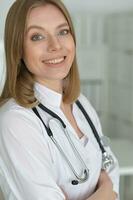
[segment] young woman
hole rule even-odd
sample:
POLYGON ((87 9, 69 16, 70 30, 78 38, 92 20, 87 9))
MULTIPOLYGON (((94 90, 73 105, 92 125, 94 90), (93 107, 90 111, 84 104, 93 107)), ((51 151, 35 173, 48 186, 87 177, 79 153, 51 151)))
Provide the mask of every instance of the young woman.
POLYGON ((101 137, 102 133, 99 120, 94 110, 86 98, 80 92, 80 84, 75 54, 76 42, 72 22, 67 10, 60 0, 16 0, 10 9, 6 20, 5 31, 5 44, 6 62, 7 70, 5 86, 0 101, 1 105, 0 112, 0 147, 1 167, 8 192, 5 192, 6 199, 19 200, 62 200, 66 199, 71 200, 114 200, 118 198, 118 186, 119 182, 118 167, 117 161, 110 149, 98 143, 96 133, 101 137), (109 171, 108 165, 112 165, 109 171))

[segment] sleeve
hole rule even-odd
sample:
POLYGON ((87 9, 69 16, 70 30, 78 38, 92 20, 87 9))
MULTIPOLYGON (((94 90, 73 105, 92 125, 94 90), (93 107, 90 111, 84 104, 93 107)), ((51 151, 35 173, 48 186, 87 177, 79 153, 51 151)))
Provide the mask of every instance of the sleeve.
MULTIPOLYGON (((98 131, 100 137, 104 136, 103 135, 101 126, 99 118, 96 112, 92 106, 91 105, 87 98, 83 95, 81 94, 80 98, 78 99, 82 101, 80 102, 84 104, 83 105, 86 109, 86 110, 95 126, 98 131)), ((108 147, 104 147, 107 152, 113 157, 114 161, 114 166, 112 170, 108 172, 109 175, 112 181, 113 185, 113 189, 118 195, 119 196, 119 166, 118 161, 114 154, 109 146, 108 147)), ((117 198, 119 199, 119 197, 117 198)))
POLYGON ((36 117, 30 117, 26 114, 21 113, 17 112, 7 112, 0 120, 0 133, 1 131, 0 138, 0 148, 1 156, 6 166, 5 175, 8 181, 8 184, 18 200, 52 200, 50 199, 59 200, 64 200, 65 197, 59 186, 56 184, 54 171, 53 164, 51 159, 47 142, 44 138, 42 133, 42 129, 37 121, 36 117))

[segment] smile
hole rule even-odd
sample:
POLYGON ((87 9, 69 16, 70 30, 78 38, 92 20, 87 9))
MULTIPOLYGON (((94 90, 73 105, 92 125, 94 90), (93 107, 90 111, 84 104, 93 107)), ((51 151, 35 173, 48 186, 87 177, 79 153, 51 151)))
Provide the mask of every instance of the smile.
POLYGON ((61 57, 63 58, 58 58, 45 61, 42 61, 46 64, 57 64, 62 63, 65 59, 65 57, 61 57))

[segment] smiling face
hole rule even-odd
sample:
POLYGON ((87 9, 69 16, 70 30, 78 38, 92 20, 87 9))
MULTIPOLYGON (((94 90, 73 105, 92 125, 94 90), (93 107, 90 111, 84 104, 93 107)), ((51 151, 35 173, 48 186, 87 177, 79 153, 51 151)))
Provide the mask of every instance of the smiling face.
POLYGON ((75 53, 75 44, 72 36, 70 32, 70 28, 66 19, 61 11, 55 6, 51 4, 46 5, 34 8, 31 10, 27 18, 27 22, 26 27, 24 39, 23 55, 23 59, 28 69, 35 77, 36 81, 49 87, 54 89, 58 85, 61 90, 62 85, 62 81, 68 74, 74 59, 75 53))

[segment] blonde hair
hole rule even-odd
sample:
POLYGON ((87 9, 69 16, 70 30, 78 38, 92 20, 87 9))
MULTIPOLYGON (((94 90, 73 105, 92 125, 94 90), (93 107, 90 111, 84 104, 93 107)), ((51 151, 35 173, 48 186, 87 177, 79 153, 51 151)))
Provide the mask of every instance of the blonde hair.
MULTIPOLYGON (((35 81, 33 75, 29 72, 24 63, 22 59, 23 48, 24 34, 27 16, 29 11, 33 8, 43 5, 52 4, 59 8, 64 15, 69 24, 71 33, 73 37, 76 46, 75 35, 71 18, 68 12, 63 3, 59 0, 16 0, 14 4, 11 7, 9 11, 6 19, 5 30, 4 40, 5 44, 5 48, 6 64, 7 68, 6 73, 6 79, 4 87, 2 94, 0 98, 0 105, 1 105, 10 98, 14 98, 18 104, 24 107, 32 107, 37 104, 37 100, 34 95, 34 83, 35 81)), ((64 78, 63 83, 63 101, 68 104, 74 102, 78 98, 80 91, 80 83, 79 76, 76 59, 76 54, 71 67, 68 75, 64 78)))

